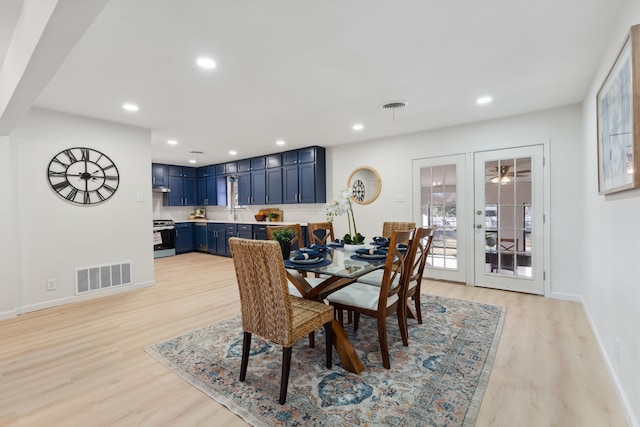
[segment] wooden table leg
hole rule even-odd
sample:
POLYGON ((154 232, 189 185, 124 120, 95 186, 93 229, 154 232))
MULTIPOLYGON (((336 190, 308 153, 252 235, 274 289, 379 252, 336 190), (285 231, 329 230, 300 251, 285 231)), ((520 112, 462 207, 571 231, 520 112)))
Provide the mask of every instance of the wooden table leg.
POLYGON ((333 332, 333 344, 342 362, 345 369, 358 375, 365 367, 357 355, 353 346, 347 337, 340 323, 334 318, 332 322, 333 332))

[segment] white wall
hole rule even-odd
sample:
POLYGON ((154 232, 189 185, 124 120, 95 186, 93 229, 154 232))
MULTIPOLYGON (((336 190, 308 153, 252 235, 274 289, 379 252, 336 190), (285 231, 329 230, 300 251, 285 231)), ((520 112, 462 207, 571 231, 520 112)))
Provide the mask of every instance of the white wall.
MULTIPOLYGON (((637 329, 640 324, 640 261, 640 220, 640 190, 634 190, 607 196, 597 195, 598 184, 596 95, 614 61, 630 26, 640 23, 640 2, 630 0, 624 3, 591 87, 584 101, 583 116, 583 157, 582 162, 585 166, 583 177, 582 197, 585 201, 584 219, 582 234, 587 237, 586 255, 581 265, 585 272, 582 292, 585 306, 608 364, 619 389, 623 390, 621 397, 631 418, 631 425, 640 426, 640 370, 637 365, 640 360, 640 334, 637 329), (616 340, 620 343, 619 360, 617 356, 616 340)), ((635 120, 640 117, 636 111, 635 120)))
MULTIPOLYGON (((47 307, 75 300, 75 268, 131 261, 134 286, 121 287, 120 290, 154 284, 151 220, 151 171, 150 134, 148 130, 39 109, 33 109, 10 136, 11 144, 16 153, 16 178, 9 193, 17 194, 15 210, 16 220, 11 226, 18 230, 17 262, 18 273, 15 300, 18 313, 47 307), (120 176, 120 184, 116 194, 102 204, 86 206, 69 203, 57 195, 49 185, 46 172, 51 158, 64 149, 78 146, 86 146, 102 151, 116 163, 120 176), (46 279, 57 279, 57 291, 46 291, 46 279)), ((119 290, 115 289, 98 292, 102 294, 119 290)), ((3 284, 2 295, 8 288, 3 284)))
MULTIPOLYGON (((415 159, 526 145, 539 144, 550 140, 551 194, 551 248, 552 266, 550 279, 552 296, 578 299, 582 281, 581 265, 582 237, 580 192, 575 190, 581 187, 581 112, 579 104, 568 107, 474 124, 335 147, 328 150, 328 199, 335 197, 345 187, 350 172, 357 166, 368 165, 377 170, 382 177, 382 189, 379 198, 370 205, 356 205, 354 209, 359 231, 368 237, 380 235, 382 221, 412 221, 412 160, 415 159)), ((334 223, 335 234, 340 235, 346 233, 346 219, 338 218, 334 223)))
POLYGON ((16 283, 16 251, 18 247, 17 234, 15 227, 16 216, 14 208, 17 200, 16 193, 12 191, 12 184, 14 180, 14 162, 12 161, 13 153, 8 137, 0 137, 0 201, 0 234, 1 238, 0 253, 0 320, 15 316, 14 287, 16 283))

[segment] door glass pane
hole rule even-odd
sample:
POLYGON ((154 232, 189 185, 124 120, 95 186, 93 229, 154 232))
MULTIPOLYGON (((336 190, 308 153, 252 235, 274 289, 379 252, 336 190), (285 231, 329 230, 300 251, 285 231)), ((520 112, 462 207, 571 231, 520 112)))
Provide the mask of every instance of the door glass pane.
POLYGON ((485 162, 485 223, 486 271, 493 274, 532 277, 531 261, 532 241, 531 237, 532 199, 531 168, 531 157, 485 162))
POLYGON ((436 229, 428 258, 428 266, 447 269, 457 269, 457 212, 456 165, 439 165, 441 166, 425 167, 420 168, 421 184, 421 202, 422 226, 435 227, 436 229))

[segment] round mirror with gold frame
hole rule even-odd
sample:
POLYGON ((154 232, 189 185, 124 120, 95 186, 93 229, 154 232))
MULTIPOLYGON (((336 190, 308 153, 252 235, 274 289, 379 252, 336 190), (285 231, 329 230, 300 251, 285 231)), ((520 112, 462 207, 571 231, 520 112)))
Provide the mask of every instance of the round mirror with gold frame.
POLYGON ((380 176, 376 170, 368 166, 357 167, 350 175, 347 184, 351 200, 356 203, 365 205, 371 203, 379 196, 381 189, 381 180, 380 176))

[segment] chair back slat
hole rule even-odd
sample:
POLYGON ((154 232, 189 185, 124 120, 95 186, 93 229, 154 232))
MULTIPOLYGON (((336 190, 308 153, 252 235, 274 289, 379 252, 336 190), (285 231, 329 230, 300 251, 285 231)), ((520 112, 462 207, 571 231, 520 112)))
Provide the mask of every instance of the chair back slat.
POLYGON ((307 226, 308 230, 309 244, 320 244, 325 245, 335 240, 332 222, 320 222, 318 223, 308 223, 307 226))
POLYGON ((415 253, 411 254, 412 264, 410 268, 410 274, 408 278, 409 283, 416 281, 418 282, 422 280, 423 273, 433 237, 435 232, 435 228, 418 227, 414 234, 412 248, 415 253))
POLYGON ((389 248, 385 263, 384 271, 381 283, 378 305, 378 310, 386 310, 387 300, 391 297, 395 295, 403 296, 407 281, 406 275, 408 271, 406 263, 406 258, 410 251, 411 247, 411 237, 414 231, 393 231, 389 243, 389 248), (401 252, 397 246, 402 243, 407 245, 407 251, 401 252), (398 287, 393 285, 394 282, 399 283, 398 287))
POLYGON ((274 240, 253 240, 234 237, 229 239, 229 244, 234 264, 239 289, 242 315, 243 331, 253 333, 279 344, 286 345, 290 342, 293 331, 292 310, 287 281, 280 245, 274 240))

